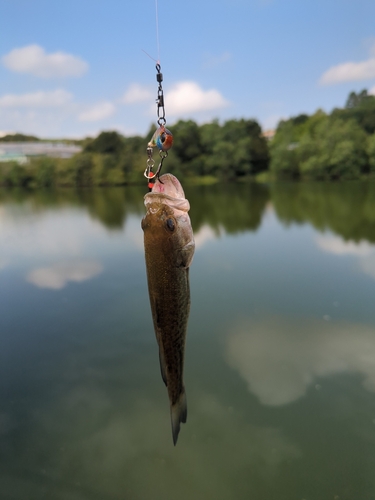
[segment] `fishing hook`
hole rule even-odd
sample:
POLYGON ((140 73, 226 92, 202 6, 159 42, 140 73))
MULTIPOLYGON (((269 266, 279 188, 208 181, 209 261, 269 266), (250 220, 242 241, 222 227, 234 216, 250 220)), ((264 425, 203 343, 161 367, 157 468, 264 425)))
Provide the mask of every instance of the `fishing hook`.
POLYGON ((163 79, 163 75, 161 72, 161 66, 159 62, 157 62, 156 67, 157 74, 156 75, 156 79, 158 83, 157 97, 156 101, 157 107, 157 122, 159 127, 155 132, 151 140, 149 141, 147 149, 147 164, 144 175, 148 180, 148 188, 151 190, 156 178, 160 183, 160 173, 164 160, 168 155, 168 151, 173 143, 173 137, 170 131, 165 128, 166 123, 164 101, 164 95, 162 85, 163 79), (152 157, 153 149, 156 145, 159 150, 160 162, 156 171, 154 174, 153 169, 155 163, 152 157))

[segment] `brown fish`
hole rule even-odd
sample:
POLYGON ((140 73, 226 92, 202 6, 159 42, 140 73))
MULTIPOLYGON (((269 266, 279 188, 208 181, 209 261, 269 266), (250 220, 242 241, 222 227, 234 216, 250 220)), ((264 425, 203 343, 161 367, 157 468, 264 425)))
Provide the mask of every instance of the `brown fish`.
POLYGON ((142 221, 142 228, 144 232, 144 241, 149 295, 155 332, 159 348, 160 367, 163 380, 167 387, 169 395, 173 440, 176 445, 181 423, 185 423, 187 418, 187 407, 183 376, 185 342, 190 306, 189 269, 193 256, 195 247, 194 238, 188 213, 190 206, 179 180, 171 174, 165 174, 160 177, 160 183, 157 179, 151 192, 145 195, 144 200, 147 212, 142 221))

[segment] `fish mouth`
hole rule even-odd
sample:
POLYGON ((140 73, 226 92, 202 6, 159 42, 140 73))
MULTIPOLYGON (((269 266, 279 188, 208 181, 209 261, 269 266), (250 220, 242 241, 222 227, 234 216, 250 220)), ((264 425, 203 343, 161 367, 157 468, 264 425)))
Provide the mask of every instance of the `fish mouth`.
POLYGON ((155 182, 151 192, 154 193, 162 193, 166 195, 170 196, 174 198, 185 198, 184 191, 181 184, 177 178, 173 175, 169 173, 164 174, 158 179, 155 182))
POLYGON ((151 192, 145 195, 144 200, 146 207, 152 203, 159 203, 167 205, 173 209, 180 210, 185 212, 189 212, 190 206, 189 202, 185 197, 184 191, 181 184, 175 176, 169 173, 166 173, 156 180, 152 188, 151 192))

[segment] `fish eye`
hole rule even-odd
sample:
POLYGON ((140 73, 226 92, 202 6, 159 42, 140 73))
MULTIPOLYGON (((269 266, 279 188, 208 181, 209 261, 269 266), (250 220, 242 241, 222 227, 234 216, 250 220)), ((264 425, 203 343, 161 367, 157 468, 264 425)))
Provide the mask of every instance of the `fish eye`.
POLYGON ((164 133, 162 133, 161 136, 161 142, 164 143, 166 138, 166 134, 164 133))
POLYGON ((170 231, 174 231, 175 227, 175 223, 173 219, 172 218, 168 218, 166 221, 166 225, 167 227, 170 231))

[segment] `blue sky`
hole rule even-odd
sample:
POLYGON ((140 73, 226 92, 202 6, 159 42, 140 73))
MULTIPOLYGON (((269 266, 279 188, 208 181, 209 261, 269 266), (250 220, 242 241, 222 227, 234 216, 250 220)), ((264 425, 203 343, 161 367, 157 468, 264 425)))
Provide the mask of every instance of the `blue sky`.
MULTIPOLYGON (((158 0, 160 60, 163 74, 167 125, 172 128, 175 120, 192 118, 200 124, 218 118, 221 122, 233 118, 256 118, 264 129, 276 127, 277 121, 303 112, 310 114, 319 108, 330 111, 335 107, 343 106, 350 91, 366 88, 375 94, 375 0, 192 0, 185 2, 158 0)), ((102 130, 117 130, 125 135, 144 134, 156 120, 155 100, 157 91, 155 64, 143 51, 158 59, 156 29, 155 0, 120 1, 116 0, 55 0, 0 0, 0 133, 17 131, 42 137, 82 137, 96 134, 102 130)))

